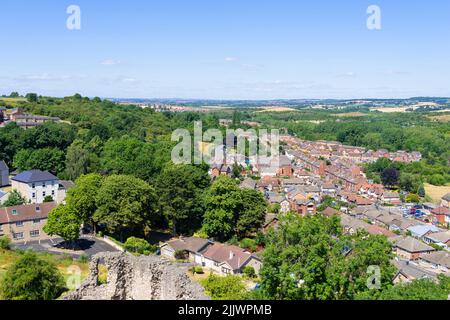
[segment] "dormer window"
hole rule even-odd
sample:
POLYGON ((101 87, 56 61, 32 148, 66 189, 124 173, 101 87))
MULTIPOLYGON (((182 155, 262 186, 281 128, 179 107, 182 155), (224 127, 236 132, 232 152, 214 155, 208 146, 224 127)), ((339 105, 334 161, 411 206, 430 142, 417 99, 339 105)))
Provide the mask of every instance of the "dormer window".
POLYGON ((35 183, 32 183, 32 188, 35 189, 36 185, 35 187, 35 183))
POLYGON ((39 206, 36 207, 36 212, 40 212, 41 210, 39 206))
POLYGON ((15 209, 12 210, 12 215, 17 215, 17 210, 15 209))
POLYGON ((43 182, 42 185, 45 189, 46 186, 46 182, 43 182))

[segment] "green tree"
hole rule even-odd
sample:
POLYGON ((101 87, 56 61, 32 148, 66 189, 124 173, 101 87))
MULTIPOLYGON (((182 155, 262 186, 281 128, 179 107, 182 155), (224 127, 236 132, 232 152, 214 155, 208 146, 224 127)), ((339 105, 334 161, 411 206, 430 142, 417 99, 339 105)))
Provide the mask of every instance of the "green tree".
POLYGON ((238 187, 235 181, 228 177, 222 176, 217 179, 206 193, 204 198, 206 209, 203 224, 203 229, 207 234, 220 240, 227 240, 235 234, 244 237, 256 232, 261 227, 264 222, 267 204, 262 194, 255 190, 243 190, 238 187))
POLYGON ((75 186, 68 191, 67 197, 66 201, 68 206, 74 211, 82 222, 87 223, 94 225, 95 230, 95 225, 93 221, 93 216, 97 208, 96 199, 98 192, 102 185, 103 179, 102 175, 96 174, 81 175, 75 182, 75 186))
POLYGON ((105 178, 96 196, 96 203, 97 209, 93 216, 93 220, 98 223, 105 224, 109 232, 119 234, 121 241, 123 238, 123 232, 137 229, 142 231, 146 224, 153 219, 155 214, 156 196, 154 188, 142 180, 132 176, 122 175, 113 175, 105 178))
POLYGON ((29 93, 25 96, 27 100, 27 101, 33 103, 38 101, 38 95, 35 93, 29 93))
POLYGON ((9 268, 0 283, 0 296, 8 300, 52 300, 57 298, 62 292, 64 288, 64 281, 62 276, 56 266, 51 262, 41 259, 34 253, 30 252, 26 252, 12 265, 9 268))
POLYGON ((66 159, 65 163, 66 171, 66 175, 68 179, 73 180, 77 179, 78 177, 91 171, 91 158, 95 156, 85 148, 81 140, 75 140, 70 146, 67 151, 66 159))
POLYGON ((2 206, 4 207, 8 207, 21 205, 25 204, 26 200, 25 199, 17 190, 13 190, 9 195, 7 200, 3 202, 2 206))
POLYGON ((179 232, 191 234, 201 226, 204 210, 203 205, 201 200, 203 193, 210 183, 210 179, 205 170, 191 165, 168 165, 161 173, 157 181, 158 197, 163 213, 170 223, 172 230, 174 236, 179 232))
POLYGON ((263 266, 260 273, 263 295, 275 299, 314 300, 352 299, 356 293, 368 290, 367 285, 368 274, 367 267, 374 265, 379 266, 381 270, 381 287, 385 288, 391 284, 395 268, 390 265, 392 246, 384 236, 369 236, 365 233, 359 233, 353 236, 342 236, 340 223, 338 217, 327 218, 320 215, 303 217, 293 214, 288 214, 280 218, 279 230, 271 230, 266 238, 266 248, 263 254, 263 266))
POLYGON ((38 150, 28 149, 20 150, 16 155, 14 159, 14 165, 17 169, 21 171, 25 171, 35 169, 52 172, 56 174, 63 172, 65 167, 65 153, 59 149, 45 148, 43 149, 36 149, 38 150))
POLYGON ((49 214, 47 222, 44 227, 44 231, 51 236, 57 235, 61 237, 66 241, 73 242, 79 239, 82 221, 73 208, 67 205, 61 205, 52 210, 49 214))

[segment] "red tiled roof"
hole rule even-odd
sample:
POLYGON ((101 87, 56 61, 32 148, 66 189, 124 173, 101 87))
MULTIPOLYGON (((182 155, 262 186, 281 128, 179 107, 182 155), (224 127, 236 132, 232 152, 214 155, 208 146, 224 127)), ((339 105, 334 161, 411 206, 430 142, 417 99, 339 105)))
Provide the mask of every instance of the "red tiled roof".
POLYGON ((215 243, 215 244, 207 248, 208 249, 202 253, 207 258, 219 263, 227 263, 235 270, 240 269, 251 257, 255 257, 250 253, 236 246, 225 245, 223 244, 215 243))
POLYGON ((13 223, 21 221, 27 221, 37 219, 44 219, 48 217, 49 212, 58 205, 54 202, 38 204, 32 204, 16 206, 4 208, 0 208, 0 224, 13 223))

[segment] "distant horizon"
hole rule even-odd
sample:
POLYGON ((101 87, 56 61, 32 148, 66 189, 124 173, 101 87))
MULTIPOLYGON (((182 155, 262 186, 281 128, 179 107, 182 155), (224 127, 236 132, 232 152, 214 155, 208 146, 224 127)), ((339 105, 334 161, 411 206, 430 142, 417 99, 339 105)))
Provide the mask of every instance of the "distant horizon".
POLYGON ((74 91, 86 96, 112 97, 120 95, 124 99, 171 99, 236 100, 259 101, 263 100, 320 99, 404 99, 414 96, 450 96, 450 43, 448 39, 450 4, 449 0, 411 1, 368 0, 348 1, 322 0, 247 0, 200 0, 189 2, 178 0, 156 1, 141 0, 89 1, 16 0, 2 2, 2 15, 0 29, 7 30, 4 41, 9 45, 0 52, 0 87, 4 91, 39 92, 47 96, 68 96, 74 91), (370 24, 376 15, 378 23, 370 24), (380 14, 374 15, 374 6, 380 14))

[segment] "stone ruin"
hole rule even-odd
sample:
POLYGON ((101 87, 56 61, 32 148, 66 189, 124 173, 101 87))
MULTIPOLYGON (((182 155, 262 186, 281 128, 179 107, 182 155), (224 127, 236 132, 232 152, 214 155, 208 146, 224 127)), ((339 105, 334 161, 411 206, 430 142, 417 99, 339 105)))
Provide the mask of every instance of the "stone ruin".
POLYGON ((204 290, 201 285, 192 281, 186 273, 187 269, 185 266, 177 265, 156 256, 143 256, 137 257, 124 253, 101 253, 92 257, 89 267, 90 271, 88 279, 75 291, 70 293, 63 297, 64 300, 207 300, 211 299, 204 294, 204 290), (104 265, 108 271, 106 284, 99 284, 99 265, 104 265))

